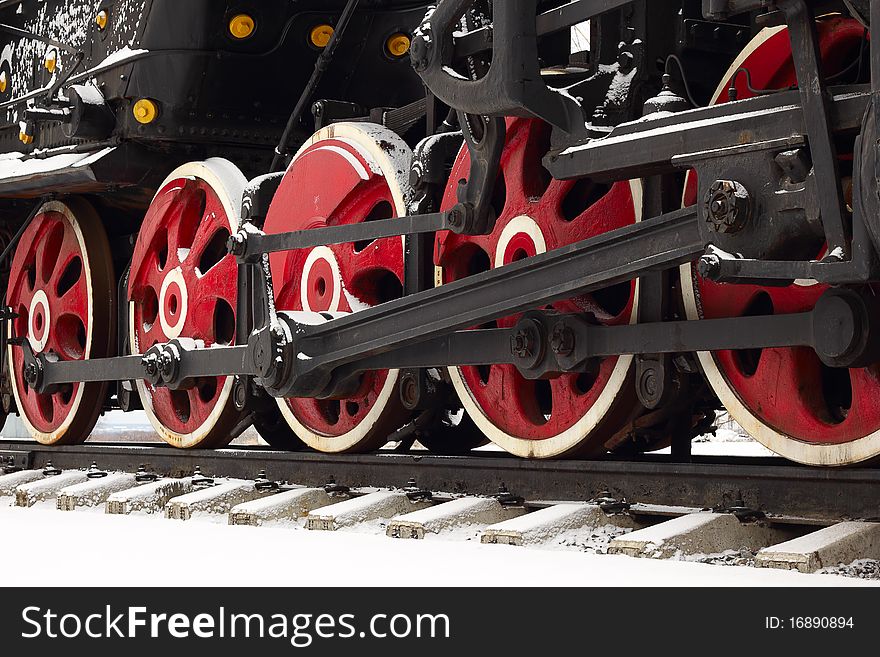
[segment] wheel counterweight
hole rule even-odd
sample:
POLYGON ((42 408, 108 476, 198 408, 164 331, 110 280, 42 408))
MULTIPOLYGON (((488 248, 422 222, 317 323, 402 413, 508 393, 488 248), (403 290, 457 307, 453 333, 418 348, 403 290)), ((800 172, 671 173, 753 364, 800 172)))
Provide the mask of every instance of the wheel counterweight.
MULTIPOLYGON (((880 370, 877 365, 858 369, 832 368, 825 366, 813 350, 806 348, 773 348, 697 354, 706 377, 730 415, 761 443, 786 458, 813 465, 845 465, 860 462, 880 455, 880 370)), ((789 286, 735 285, 713 283, 700 277, 691 264, 681 267, 682 289, 688 319, 803 312, 811 310, 827 287, 811 281, 797 281, 789 286)), ((716 104, 728 99, 727 90, 737 69, 749 69, 752 89, 777 89, 797 84, 786 28, 762 30, 734 63, 713 97, 716 104)), ((854 20, 831 16, 818 22, 819 43, 827 76, 843 71, 861 51, 864 27, 854 20)), ((685 184, 684 205, 697 202, 697 179, 691 171, 685 184)), ((739 99, 753 95, 741 74, 736 81, 739 99)), ((811 258, 821 258, 827 249, 820 239, 813 247, 811 258)), ((845 170, 849 156, 841 156, 841 170, 845 170)))
MULTIPOLYGON (((105 230, 94 208, 84 199, 70 198, 44 204, 21 237, 13 257, 7 294, 7 303, 19 317, 11 321, 11 335, 26 339, 33 351, 58 360, 78 360, 110 356, 114 339, 115 289, 112 258, 105 230)), ((63 385, 55 392, 39 394, 27 385, 23 376, 23 349, 11 343, 8 348, 12 388, 18 410, 25 427, 36 440, 44 444, 78 444, 87 439, 104 407, 107 391, 107 383, 80 383, 63 385)))
MULTIPOLYGON (((608 186, 585 179, 574 181, 556 181, 542 168, 541 159, 549 147, 550 127, 538 121, 517 119, 508 121, 506 144, 501 163, 502 173, 494 188, 493 204, 497 219, 493 232, 486 236, 464 236, 447 233, 438 234, 435 246, 438 283, 446 283, 493 268, 502 266, 636 222, 641 216, 641 185, 637 182, 623 182, 608 186)), ((536 381, 528 381, 511 365, 450 368, 450 377, 468 414, 489 439, 508 451, 521 456, 543 458, 602 451, 607 440, 637 411, 631 375, 632 356, 622 356, 602 359, 587 371, 536 381)), ((583 314, 599 324, 610 325, 634 322, 637 316, 638 284, 626 283, 552 305, 554 310, 583 314)), ((470 164, 464 149, 455 163, 443 203, 444 210, 454 205, 459 181, 467 178, 470 164)), ((508 328, 516 325, 518 315, 499 320, 484 328, 508 328)))
MULTIPOLYGON (((226 250, 226 240, 238 227, 239 208, 246 179, 234 165, 222 158, 183 165, 170 174, 151 203, 138 236, 129 277, 129 336, 133 353, 143 353, 154 345, 178 338, 190 338, 204 346, 233 344, 235 340, 236 312, 238 294, 236 261, 226 250)), ((162 439, 171 445, 186 448, 223 446, 235 437, 232 432, 242 419, 232 400, 233 377, 206 377, 196 381, 191 388, 179 390, 155 387, 139 380, 138 387, 144 408, 153 426, 162 439)))
MULTIPOLYGON (((334 124, 319 131, 301 148, 290 165, 270 207, 264 229, 267 234, 406 216, 407 179, 412 155, 410 149, 394 132, 374 124, 334 124)), ((354 312, 401 297, 403 293, 404 239, 398 236, 364 243, 357 242, 270 254, 276 308, 280 311, 319 314, 325 317, 354 312)), ((397 388, 398 370, 364 373, 354 393, 343 399, 278 399, 280 410, 295 434, 310 447, 323 452, 367 451, 383 446, 390 434, 405 423, 410 416, 402 407, 397 388)))

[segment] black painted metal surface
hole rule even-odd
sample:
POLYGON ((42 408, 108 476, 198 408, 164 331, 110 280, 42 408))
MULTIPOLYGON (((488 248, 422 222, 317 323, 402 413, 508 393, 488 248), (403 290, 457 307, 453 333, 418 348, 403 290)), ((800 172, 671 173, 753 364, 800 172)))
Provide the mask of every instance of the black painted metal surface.
POLYGON ((0 442, 0 455, 15 455, 22 466, 41 469, 49 461, 61 468, 87 468, 94 459, 102 469, 134 471, 142 464, 161 474, 186 475, 198 464, 205 474, 253 478, 263 468, 270 478, 303 485, 322 486, 332 479, 345 486, 403 487, 413 477, 420 487, 442 493, 496 494, 502 484, 512 493, 530 500, 588 501, 602 493, 634 503, 717 508, 744 506, 775 516, 810 519, 828 523, 846 518, 863 519, 880 518, 880 468, 823 469, 796 465, 776 458, 694 457, 691 462, 679 462, 667 456, 655 455, 627 461, 608 458, 599 460, 530 461, 499 454, 486 453, 457 457, 385 452, 363 455, 329 455, 306 452, 281 452, 259 447, 186 452, 167 447, 90 443, 80 446, 48 447, 25 441, 0 442))

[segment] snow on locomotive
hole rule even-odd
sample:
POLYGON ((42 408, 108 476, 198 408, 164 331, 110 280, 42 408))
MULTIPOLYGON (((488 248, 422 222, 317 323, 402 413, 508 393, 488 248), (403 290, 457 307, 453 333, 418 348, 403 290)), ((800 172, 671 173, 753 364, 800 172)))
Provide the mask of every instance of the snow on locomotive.
POLYGON ((868 39, 872 8, 867 1, 757 0, 553 0, 327 1, 0 0, 0 102, 7 113, 0 144, 0 218, 4 247, 3 411, 18 413, 33 438, 48 444, 81 443, 105 408, 144 409, 161 439, 180 448, 223 446, 252 424, 273 447, 337 453, 376 450, 389 441, 418 441, 437 453, 462 453, 490 440, 513 454, 533 458, 637 453, 669 446, 680 452, 725 408, 753 437, 786 458, 817 465, 849 465, 880 455, 880 389, 873 280, 877 280, 876 109, 880 55, 868 39))

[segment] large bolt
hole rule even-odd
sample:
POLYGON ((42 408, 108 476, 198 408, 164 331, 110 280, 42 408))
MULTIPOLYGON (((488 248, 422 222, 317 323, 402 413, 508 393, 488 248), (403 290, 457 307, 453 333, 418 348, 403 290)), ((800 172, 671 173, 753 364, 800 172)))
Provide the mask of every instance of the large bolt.
POLYGON ((49 459, 42 471, 43 475, 48 477, 51 476, 56 476, 62 473, 62 470, 54 466, 49 459))
POLYGON ((163 351, 159 359, 159 369, 163 376, 169 376, 173 373, 174 361, 173 356, 167 351, 163 351))
POLYGON ((247 401, 247 384, 244 378, 240 377, 236 377, 233 389, 234 404, 237 410, 241 411, 246 407, 247 401))
POLYGON ((721 272, 721 261, 720 257, 714 254, 708 254, 701 257, 698 262, 698 272, 701 278, 711 280, 717 280, 721 272))
POLYGON ((145 465, 141 464, 138 468, 135 477, 135 482, 142 483, 155 481, 158 479, 158 475, 156 473, 149 471, 145 465))
POLYGON ((464 225, 464 210, 462 204, 457 204, 447 211, 447 222, 451 228, 458 228, 464 225))
POLYGON ((408 409, 413 409, 419 403, 419 385, 416 377, 413 373, 409 372, 404 375, 401 381, 400 388, 401 399, 404 405, 408 409))
POLYGON ((574 351, 575 338, 574 333, 571 328, 560 322, 554 326, 550 339, 550 346, 553 353, 563 356, 569 355, 574 351))
POLYGON ((38 376, 39 372, 36 363, 27 363, 25 367, 24 377, 29 387, 33 388, 37 387, 38 381, 38 376))
POLYGON ((709 188, 706 194, 705 203, 706 220, 715 231, 722 233, 734 233, 742 229, 751 217, 752 209, 752 200, 746 188, 739 182, 732 180, 716 180, 709 188))
POLYGON ((229 237, 226 244, 228 253, 236 257, 245 255, 245 245, 246 241, 243 232, 240 231, 229 237))
POLYGON ((142 366, 147 379, 154 380, 159 373, 159 367, 158 358, 155 352, 146 354, 142 359, 142 366))
POLYGON ((518 358, 524 359, 532 356, 534 345, 533 337, 527 330, 518 330, 510 339, 510 343, 511 353, 518 358))

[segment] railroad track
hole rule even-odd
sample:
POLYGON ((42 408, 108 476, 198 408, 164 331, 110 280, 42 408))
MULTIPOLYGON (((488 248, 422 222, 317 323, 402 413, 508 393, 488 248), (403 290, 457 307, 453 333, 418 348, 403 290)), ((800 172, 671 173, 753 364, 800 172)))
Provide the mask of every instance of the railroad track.
MULTIPOLYGON (((415 452, 338 456, 273 451, 261 447, 188 452, 147 445, 94 444, 48 448, 29 442, 0 442, 0 455, 9 473, 0 476, 0 503, 28 506, 51 504, 62 510, 103 507, 108 514, 149 513, 183 521, 203 515, 227 515, 229 524, 291 524, 310 530, 365 529, 400 539, 442 535, 491 543, 545 546, 567 545, 589 551, 795 569, 810 572, 880 558, 880 523, 874 522, 880 508, 880 468, 830 470, 797 466, 772 458, 693 458, 685 463, 667 456, 644 456, 636 460, 526 461, 492 453, 446 458, 415 452)), ((865 567, 840 571, 865 575, 865 567)), ((876 575, 875 563, 866 569, 876 575)))

